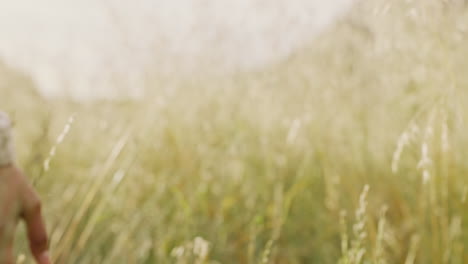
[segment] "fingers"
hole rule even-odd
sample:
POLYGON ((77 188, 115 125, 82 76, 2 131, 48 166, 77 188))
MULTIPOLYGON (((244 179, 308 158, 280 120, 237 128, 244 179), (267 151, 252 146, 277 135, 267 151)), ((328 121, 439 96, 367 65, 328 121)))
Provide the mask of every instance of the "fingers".
POLYGON ((36 260, 40 264, 46 264, 50 263, 50 260, 48 252, 48 239, 44 222, 42 216, 41 211, 41 207, 39 202, 33 206, 29 208, 29 210, 24 212, 24 219, 26 223, 29 242, 31 251, 36 260))
POLYGON ((37 259, 38 264, 52 264, 48 251, 46 251, 40 255, 37 259))
POLYGON ((41 203, 39 197, 30 184, 25 179, 24 175, 18 177, 23 179, 22 198, 23 203, 22 206, 22 216, 25 222, 27 229, 27 234, 29 241, 31 252, 38 264, 47 264, 51 263, 48 252, 48 238, 45 225, 43 218, 42 213, 41 203))

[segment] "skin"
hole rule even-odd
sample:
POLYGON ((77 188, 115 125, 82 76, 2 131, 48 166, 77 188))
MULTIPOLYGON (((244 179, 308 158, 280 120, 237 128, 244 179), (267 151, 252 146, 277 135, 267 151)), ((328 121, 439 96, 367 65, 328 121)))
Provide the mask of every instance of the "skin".
POLYGON ((13 244, 14 240, 16 227, 21 220, 25 222, 31 252, 38 264, 50 264, 51 262, 48 251, 48 238, 41 211, 41 203, 39 197, 21 170, 13 163, 14 157, 11 144, 5 144, 11 142, 11 127, 8 119, 0 111, 0 213, 0 264, 14 264, 13 244))
POLYGON ((13 243, 15 230, 17 225, 20 220, 24 220, 27 228, 27 232, 31 251, 35 259, 38 264, 51 264, 48 252, 48 240, 45 225, 42 216, 40 199, 32 187, 27 181, 23 173, 15 165, 8 165, 0 168, 0 183, 1 187, 0 198, 0 263, 10 264, 14 264, 13 253, 13 243))

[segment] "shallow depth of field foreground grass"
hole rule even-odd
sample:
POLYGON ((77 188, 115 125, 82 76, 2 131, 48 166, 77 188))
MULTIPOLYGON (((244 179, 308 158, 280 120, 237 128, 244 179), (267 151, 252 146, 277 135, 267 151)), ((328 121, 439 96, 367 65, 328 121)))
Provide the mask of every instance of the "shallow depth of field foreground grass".
MULTIPOLYGON (((66 102, 62 99, 44 99, 31 90, 26 79, 6 69, 0 73, 1 107, 11 113, 15 120, 20 161, 43 197, 55 263, 97 263, 101 264, 136 263, 351 263, 468 263, 468 139, 466 127, 468 108, 468 48, 467 44, 468 10, 457 4, 429 0, 425 1, 395 1, 388 7, 384 1, 369 1, 357 6, 350 14, 311 44, 311 49, 298 52, 287 62, 261 71, 228 77, 203 78, 169 82, 156 78, 148 82, 152 95, 141 101, 66 102)), ((23 235, 19 234, 19 263, 30 263, 23 235)))

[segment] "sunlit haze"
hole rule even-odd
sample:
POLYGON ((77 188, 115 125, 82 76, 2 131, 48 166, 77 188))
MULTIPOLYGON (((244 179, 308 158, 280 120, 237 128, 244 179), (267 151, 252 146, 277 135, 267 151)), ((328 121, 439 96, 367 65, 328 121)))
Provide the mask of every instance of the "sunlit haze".
POLYGON ((80 97, 104 95, 118 88, 137 95, 141 88, 142 76, 150 72, 184 74, 196 71, 220 73, 252 69, 280 61, 309 41, 328 24, 345 11, 354 0, 313 1, 299 0, 238 0, 234 1, 204 0, 172 0, 104 1, 84 0, 80 1, 60 0, 19 0, 11 1, 1 0, 0 15, 0 58, 10 65, 31 75, 43 93, 50 95, 68 94, 80 97))

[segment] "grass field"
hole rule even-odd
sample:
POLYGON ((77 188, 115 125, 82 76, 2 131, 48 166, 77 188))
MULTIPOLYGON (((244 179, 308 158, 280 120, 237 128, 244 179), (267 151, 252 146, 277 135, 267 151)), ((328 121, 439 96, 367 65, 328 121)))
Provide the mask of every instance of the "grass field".
MULTIPOLYGON (((7 68, 0 72, 0 106, 11 113, 16 122, 17 142, 20 161, 42 196, 51 237, 51 247, 55 263, 97 263, 101 264, 138 263, 335 263, 346 264, 369 263, 444 263, 457 264, 468 263, 468 139, 466 127, 468 108, 468 45, 468 10, 452 3, 429 1, 396 1, 388 7, 384 0, 361 5, 311 44, 311 48, 299 51, 283 64, 259 71, 231 76, 190 78, 178 81, 156 78, 148 81, 149 97, 137 102, 129 100, 81 102, 61 99, 44 99, 34 91, 29 80, 7 68)), ((31 263, 22 233, 18 235, 19 263, 31 263)))

